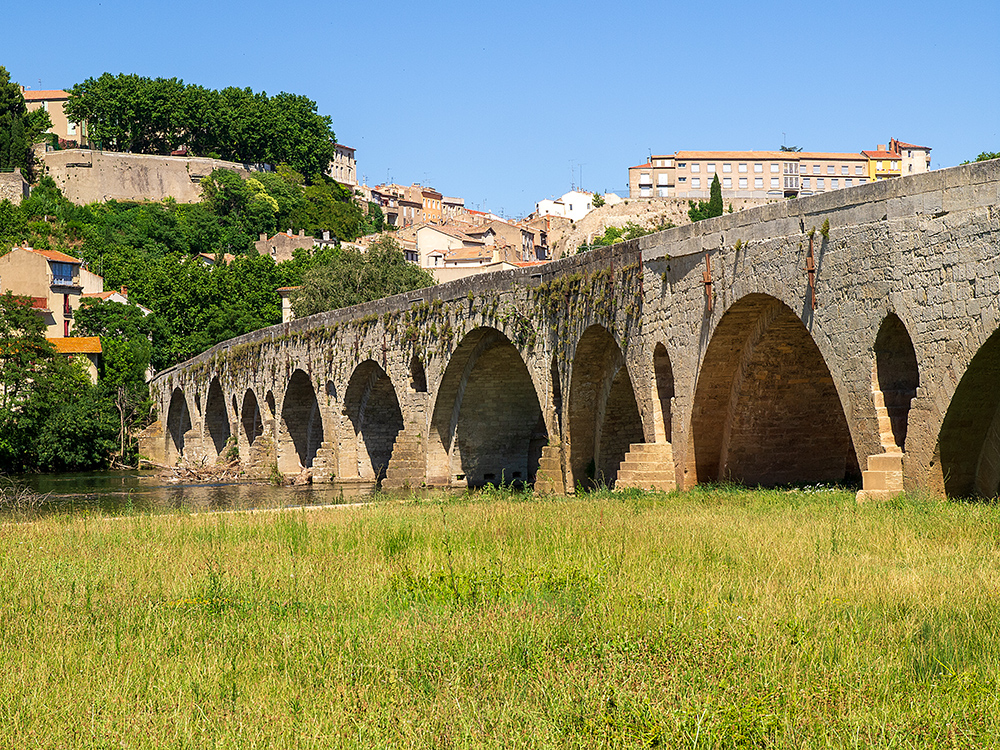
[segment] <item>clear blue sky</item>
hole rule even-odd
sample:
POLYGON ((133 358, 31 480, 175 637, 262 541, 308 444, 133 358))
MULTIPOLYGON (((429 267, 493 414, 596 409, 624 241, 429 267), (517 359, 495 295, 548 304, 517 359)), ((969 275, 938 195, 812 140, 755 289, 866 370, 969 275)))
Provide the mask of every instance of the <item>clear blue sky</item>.
POLYGON ((370 182, 424 182, 471 205, 518 217, 532 211, 535 202, 578 185, 591 190, 625 190, 628 166, 644 161, 649 153, 688 149, 775 149, 783 143, 811 150, 857 152, 893 138, 933 147, 932 167, 952 166, 986 151, 1000 151, 1000 2, 957 0, 945 3, 826 0, 822 2, 646 2, 411 2, 349 3, 312 0, 148 3, 120 0, 76 3, 52 0, 41 5, 8 3, 3 12, 0 60, 15 80, 32 88, 63 88, 104 72, 178 78, 213 88, 235 85, 275 94, 282 90, 309 96, 332 118, 339 141, 356 148, 360 172, 370 182))

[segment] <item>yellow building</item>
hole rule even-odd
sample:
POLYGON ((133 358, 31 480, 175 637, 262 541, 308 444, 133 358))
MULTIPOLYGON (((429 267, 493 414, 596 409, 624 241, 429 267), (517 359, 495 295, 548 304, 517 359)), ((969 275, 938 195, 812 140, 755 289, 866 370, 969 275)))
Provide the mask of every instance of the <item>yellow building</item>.
POLYGON ((64 112, 64 106, 68 100, 69 96, 68 92, 61 90, 32 90, 21 88, 28 111, 43 109, 49 114, 52 125, 48 132, 56 134, 59 139, 68 144, 75 143, 82 146, 89 145, 85 124, 79 124, 70 120, 64 112))
POLYGON ((870 181, 882 180, 901 176, 903 172, 901 165, 902 159, 899 153, 888 151, 884 144, 879 144, 875 151, 861 151, 862 155, 867 159, 868 174, 870 181))

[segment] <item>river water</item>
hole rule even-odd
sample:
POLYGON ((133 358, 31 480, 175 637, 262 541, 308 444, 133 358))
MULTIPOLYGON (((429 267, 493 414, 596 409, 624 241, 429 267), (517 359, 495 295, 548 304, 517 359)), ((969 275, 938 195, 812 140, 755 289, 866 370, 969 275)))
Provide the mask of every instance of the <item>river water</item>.
POLYGON ((202 512, 247 509, 309 506, 350 503, 368 500, 375 492, 375 483, 337 483, 310 485, 298 487, 276 487, 266 483, 186 484, 172 483, 157 475, 156 471, 136 471, 32 475, 7 478, 3 494, 7 502, 0 502, 0 517, 29 514, 34 515, 83 511, 94 511, 106 514, 119 514, 133 512, 163 512, 179 510, 202 512), (27 499, 22 492, 21 502, 13 502, 14 487, 31 489, 35 495, 27 499))

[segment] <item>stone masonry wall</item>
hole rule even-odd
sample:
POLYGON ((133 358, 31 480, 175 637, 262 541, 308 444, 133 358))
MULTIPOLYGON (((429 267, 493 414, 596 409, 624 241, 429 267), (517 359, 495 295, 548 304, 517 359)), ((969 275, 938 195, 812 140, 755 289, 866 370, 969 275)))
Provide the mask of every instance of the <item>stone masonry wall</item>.
POLYGON ((12 172, 0 172, 0 201, 7 200, 18 206, 24 198, 28 197, 29 191, 29 185, 24 179, 19 168, 15 168, 12 172))
POLYGON ((45 152, 43 158, 46 170, 69 200, 79 204, 110 200, 160 201, 168 197, 182 203, 197 202, 201 196, 200 180, 217 168, 231 169, 245 178, 257 170, 255 165, 241 164, 206 158, 162 156, 111 152, 83 149, 69 149, 45 152))

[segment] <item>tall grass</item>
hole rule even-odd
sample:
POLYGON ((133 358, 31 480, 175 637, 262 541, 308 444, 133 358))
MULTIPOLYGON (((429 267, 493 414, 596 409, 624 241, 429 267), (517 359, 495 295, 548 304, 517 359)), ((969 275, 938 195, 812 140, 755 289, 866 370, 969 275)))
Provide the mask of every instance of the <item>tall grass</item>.
POLYGON ((889 504, 856 506, 851 493, 754 491, 714 488, 670 495, 596 493, 578 498, 538 499, 510 490, 353 508, 246 515, 64 516, 0 528, 0 746, 23 747, 799 747, 962 747, 995 745, 1000 734, 1000 508, 908 498, 889 504))

